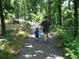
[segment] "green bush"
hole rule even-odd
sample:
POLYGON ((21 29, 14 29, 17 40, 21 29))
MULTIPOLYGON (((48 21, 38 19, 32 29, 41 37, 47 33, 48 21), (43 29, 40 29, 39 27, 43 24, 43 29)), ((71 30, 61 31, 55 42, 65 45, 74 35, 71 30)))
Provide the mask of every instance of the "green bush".
POLYGON ((74 37, 70 35, 66 32, 61 29, 56 31, 58 32, 58 34, 58 36, 57 34, 58 39, 62 40, 62 44, 65 52, 65 57, 66 55, 67 59, 78 59, 79 57, 79 37, 78 35, 76 39, 72 38, 74 37))
POLYGON ((26 42, 27 37, 28 37, 26 32, 23 32, 19 34, 14 32, 12 32, 8 34, 4 37, 2 37, 7 39, 0 39, 0 59, 10 59, 12 56, 17 54, 20 50, 24 42, 25 40, 26 42))

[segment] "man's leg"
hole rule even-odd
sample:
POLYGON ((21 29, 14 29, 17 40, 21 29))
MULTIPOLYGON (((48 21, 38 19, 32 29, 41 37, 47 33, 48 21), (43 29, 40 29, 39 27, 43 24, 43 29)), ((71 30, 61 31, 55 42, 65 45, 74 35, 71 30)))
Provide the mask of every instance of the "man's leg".
POLYGON ((46 38, 48 39, 48 31, 46 34, 46 38))
POLYGON ((32 33, 34 36, 35 29, 36 28, 32 28, 32 33))
POLYGON ((48 33, 44 33, 44 37, 45 41, 46 42, 48 38, 48 33))
POLYGON ((46 34, 45 32, 44 36, 45 42, 47 41, 46 34))

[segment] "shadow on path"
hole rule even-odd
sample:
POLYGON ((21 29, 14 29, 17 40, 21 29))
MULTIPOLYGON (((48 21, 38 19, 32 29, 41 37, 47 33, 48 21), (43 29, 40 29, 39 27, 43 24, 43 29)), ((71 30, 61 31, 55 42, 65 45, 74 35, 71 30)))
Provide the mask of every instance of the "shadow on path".
POLYGON ((16 57, 15 59, 64 59, 63 53, 61 48, 58 46, 60 43, 57 39, 51 39, 50 37, 47 43, 42 42, 45 40, 42 38, 37 39, 39 40, 35 40, 35 38, 31 37, 29 37, 27 42, 25 44, 23 48, 20 52, 16 57))

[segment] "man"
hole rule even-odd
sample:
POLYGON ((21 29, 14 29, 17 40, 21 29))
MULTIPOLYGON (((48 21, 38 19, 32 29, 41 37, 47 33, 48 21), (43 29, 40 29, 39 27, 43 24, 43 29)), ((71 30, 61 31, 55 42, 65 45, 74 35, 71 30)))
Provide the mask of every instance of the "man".
POLYGON ((50 21, 49 21, 47 16, 45 16, 43 21, 42 21, 41 25, 43 29, 43 32, 45 36, 45 43, 47 41, 49 29, 50 25, 50 21))

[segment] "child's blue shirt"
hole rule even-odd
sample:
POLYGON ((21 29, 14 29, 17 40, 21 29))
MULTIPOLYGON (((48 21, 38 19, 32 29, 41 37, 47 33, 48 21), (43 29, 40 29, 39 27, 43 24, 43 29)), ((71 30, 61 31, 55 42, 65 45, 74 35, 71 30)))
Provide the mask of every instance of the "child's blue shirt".
POLYGON ((35 33, 35 37, 38 38, 39 36, 39 30, 36 30, 35 33))

